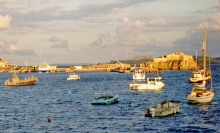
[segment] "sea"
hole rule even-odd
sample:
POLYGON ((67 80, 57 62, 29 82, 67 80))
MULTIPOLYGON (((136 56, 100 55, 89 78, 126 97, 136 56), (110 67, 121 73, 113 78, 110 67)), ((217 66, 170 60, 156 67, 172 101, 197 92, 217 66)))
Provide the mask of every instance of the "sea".
POLYGON ((0 73, 0 132, 8 133, 31 132, 72 133, 72 132, 93 133, 118 133, 125 132, 134 133, 138 132, 155 133, 177 133, 186 132, 192 133, 196 132, 207 133, 211 133, 220 132, 220 64, 212 65, 219 70, 212 70, 213 80, 213 84, 215 95, 212 102, 208 104, 191 105, 187 101, 187 95, 190 93, 193 86, 189 81, 189 77, 192 75, 192 71, 164 71, 159 74, 146 74, 146 77, 155 76, 161 76, 166 85, 161 91, 133 91, 129 89, 129 84, 134 82, 132 78, 132 73, 102 72, 77 72, 81 76, 81 80, 67 81, 68 73, 32 73, 18 74, 20 78, 23 78, 34 75, 39 78, 36 85, 30 86, 10 87, 4 85, 4 81, 11 78, 12 73, 0 73), (145 109, 156 105, 165 99, 172 100, 181 101, 180 113, 164 117, 145 117, 144 113, 145 109), (120 98, 120 102, 110 105, 91 105, 91 103, 94 99, 94 93, 98 92, 107 92, 111 95, 118 95, 120 98), (50 118, 51 122, 48 122, 48 118, 50 118))

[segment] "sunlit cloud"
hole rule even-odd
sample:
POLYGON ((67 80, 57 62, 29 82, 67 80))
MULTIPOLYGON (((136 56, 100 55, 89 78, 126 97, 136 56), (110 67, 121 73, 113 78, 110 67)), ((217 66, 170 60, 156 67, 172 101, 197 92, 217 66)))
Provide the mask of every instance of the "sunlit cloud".
POLYGON ((8 27, 10 27, 10 23, 12 19, 13 18, 8 15, 3 16, 1 15, 0 15, 0 29, 10 28, 8 27))
POLYGON ((129 20, 124 14, 122 18, 124 22, 125 23, 129 21, 129 20))

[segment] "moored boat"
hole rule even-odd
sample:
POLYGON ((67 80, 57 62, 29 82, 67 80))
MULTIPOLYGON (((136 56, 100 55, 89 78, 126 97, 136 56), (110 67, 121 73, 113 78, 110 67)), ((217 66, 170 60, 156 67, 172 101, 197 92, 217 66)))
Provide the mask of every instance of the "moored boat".
POLYGON ((204 70, 200 70, 196 71, 193 71, 193 76, 190 77, 190 82, 193 83, 200 83, 204 81, 202 80, 209 81, 211 77, 209 73, 206 71, 204 74, 204 70), (202 76, 205 75, 205 77, 202 76))
POLYGON ((205 84, 206 84, 204 80, 203 84, 195 84, 194 87, 193 87, 191 92, 187 97, 188 102, 191 103, 195 104, 198 103, 207 103, 211 102, 214 96, 214 94, 213 90, 206 90, 205 84))
POLYGON ((12 78, 10 81, 9 79, 5 81, 5 85, 8 86, 25 86, 32 85, 36 84, 36 83, 38 80, 38 78, 34 76, 28 77, 29 78, 19 79, 18 74, 17 76, 15 72, 12 76, 12 78))
MULTIPOLYGON (((212 83, 212 76, 211 69, 208 69, 210 74, 210 88, 208 91, 206 88, 206 74, 204 73, 202 74, 202 78, 203 80, 202 84, 195 84, 193 88, 192 87, 192 91, 188 94, 187 99, 189 103, 197 104, 198 103, 207 103, 211 102, 214 96, 214 89, 212 83)), ((206 26, 204 30, 204 34, 203 51, 204 54, 203 59, 203 72, 205 72, 206 70, 206 61, 207 45, 207 31, 206 26)), ((207 67, 211 68, 210 65, 210 57, 209 59, 209 66, 207 67)))
POLYGON ((162 82, 162 78, 160 77, 148 77, 147 79, 147 83, 135 83, 129 84, 130 89, 133 90, 157 90, 161 89, 166 85, 162 82))
POLYGON ((178 113, 179 111, 180 113, 180 109, 179 109, 182 103, 180 102, 182 101, 175 101, 163 100, 161 103, 156 105, 156 106, 149 108, 148 107, 145 111, 145 116, 149 116, 153 117, 158 116, 166 116, 178 113))
POLYGON ((133 72, 133 79, 136 80, 145 80, 145 70, 140 68, 136 68, 133 72))
POLYGON ((38 71, 40 73, 50 73, 50 67, 45 61, 43 64, 39 66, 38 71))
POLYGON ((70 73, 68 78, 66 79, 69 80, 75 80, 80 79, 80 76, 74 73, 70 73))
POLYGON ((94 105, 107 105, 117 103, 120 101, 119 98, 119 96, 117 95, 111 96, 113 95, 108 95, 108 93, 94 93, 94 96, 95 100, 93 100, 91 104, 94 105), (97 95, 102 95, 98 97, 97 96, 97 95))

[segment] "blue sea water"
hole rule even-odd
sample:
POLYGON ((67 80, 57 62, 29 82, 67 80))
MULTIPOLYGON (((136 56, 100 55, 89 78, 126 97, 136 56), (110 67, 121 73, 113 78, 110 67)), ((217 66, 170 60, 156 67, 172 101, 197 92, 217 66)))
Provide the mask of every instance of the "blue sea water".
MULTIPOLYGON (((189 83, 189 77, 192 73, 192 71, 165 71, 160 74, 166 85, 161 91, 148 91, 144 92, 132 91, 129 88, 129 84, 133 82, 132 77, 132 73, 96 72, 78 72, 82 79, 75 81, 67 81, 66 79, 68 75, 67 73, 55 73, 45 74, 33 73, 19 74, 20 79, 34 74, 39 80, 36 85, 30 86, 12 87, 4 86, 4 81, 9 78, 11 78, 12 73, 0 73, 0 132, 97 132, 127 132, 131 133, 140 132, 167 132, 171 133, 188 132, 220 132, 220 94, 220 70, 213 70, 213 84, 215 91, 215 95, 212 103, 203 105, 192 105, 187 103, 187 96, 190 92, 193 85, 189 83), (155 117, 153 118, 144 116, 144 110, 159 103, 165 99, 182 101, 179 114, 166 117, 155 117), (91 105, 91 103, 94 98, 93 93, 98 92, 105 92, 109 89, 109 93, 119 95, 121 100, 119 103, 111 105, 91 105), (47 118, 51 118, 51 123, 48 122, 47 118)), ((155 76, 155 74, 146 74, 146 76, 155 76)), ((220 69, 219 65, 216 66, 220 69)))

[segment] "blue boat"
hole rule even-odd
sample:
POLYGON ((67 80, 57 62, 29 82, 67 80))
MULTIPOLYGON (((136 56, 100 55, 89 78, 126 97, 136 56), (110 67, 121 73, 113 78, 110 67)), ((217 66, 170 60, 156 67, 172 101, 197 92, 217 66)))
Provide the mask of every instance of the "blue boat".
POLYGON ((117 103, 120 101, 119 98, 119 96, 117 95, 113 96, 109 95, 106 93, 94 93, 94 96, 95 100, 93 100, 91 104, 94 105, 107 105, 117 103), (98 97, 97 96, 97 95, 102 95, 98 97))

